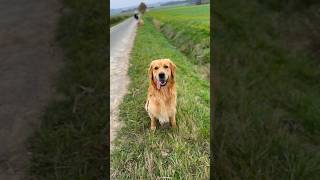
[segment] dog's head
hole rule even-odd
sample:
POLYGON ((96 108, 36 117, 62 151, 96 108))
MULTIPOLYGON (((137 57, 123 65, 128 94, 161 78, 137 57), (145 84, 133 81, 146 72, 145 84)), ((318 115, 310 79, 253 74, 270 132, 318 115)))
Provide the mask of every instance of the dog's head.
POLYGON ((159 59, 151 62, 149 69, 149 78, 151 83, 158 89, 160 89, 160 88, 168 85, 169 84, 174 83, 175 80, 176 66, 170 59, 159 59))

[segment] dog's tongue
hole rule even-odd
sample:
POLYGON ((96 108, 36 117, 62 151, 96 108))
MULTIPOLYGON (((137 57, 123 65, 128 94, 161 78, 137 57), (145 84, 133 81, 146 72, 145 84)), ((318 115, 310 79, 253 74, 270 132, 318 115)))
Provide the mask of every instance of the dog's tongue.
POLYGON ((161 85, 160 81, 157 81, 157 89, 159 90, 161 86, 161 85))

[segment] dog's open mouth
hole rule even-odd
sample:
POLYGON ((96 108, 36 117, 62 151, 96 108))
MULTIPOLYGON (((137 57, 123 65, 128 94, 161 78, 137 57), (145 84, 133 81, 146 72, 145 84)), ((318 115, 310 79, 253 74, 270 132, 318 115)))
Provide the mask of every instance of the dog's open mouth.
POLYGON ((165 86, 167 82, 166 80, 161 80, 159 81, 161 86, 165 86))
POLYGON ((160 89, 160 87, 164 86, 168 83, 167 82, 166 80, 158 80, 157 83, 157 88, 160 89))

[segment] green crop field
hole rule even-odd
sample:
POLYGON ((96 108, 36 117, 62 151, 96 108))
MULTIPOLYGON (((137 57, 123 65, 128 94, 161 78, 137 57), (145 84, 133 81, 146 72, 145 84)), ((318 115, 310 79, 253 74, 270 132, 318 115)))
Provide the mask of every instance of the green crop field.
POLYGON ((155 20, 159 21, 160 30, 165 34, 167 38, 171 40, 176 47, 177 47, 183 52, 191 56, 191 59, 196 63, 205 64, 210 62, 210 4, 205 5, 187 6, 181 6, 177 7, 153 10, 148 13, 146 17, 149 17, 155 20))
POLYGON ((120 119, 125 125, 120 131, 115 142, 116 147, 111 155, 111 171, 113 179, 154 179, 161 178, 184 179, 209 179, 209 151, 210 103, 209 82, 201 77, 193 68, 194 64, 174 46, 169 42, 161 32, 157 30, 150 19, 145 19, 145 25, 138 28, 138 30, 130 61, 129 75, 131 79, 129 91, 120 107, 120 119), (178 95, 177 104, 177 129, 165 128, 158 128, 154 133, 150 129, 150 119, 144 108, 144 104, 147 96, 148 80, 147 70, 151 61, 160 58, 170 58, 177 66, 177 91, 178 95))
POLYGON ((182 29, 193 35, 196 40, 200 41, 204 38, 208 38, 210 34, 210 5, 200 5, 198 6, 185 6, 169 8, 150 11, 148 15, 163 22, 171 25, 175 28, 178 29, 182 29))

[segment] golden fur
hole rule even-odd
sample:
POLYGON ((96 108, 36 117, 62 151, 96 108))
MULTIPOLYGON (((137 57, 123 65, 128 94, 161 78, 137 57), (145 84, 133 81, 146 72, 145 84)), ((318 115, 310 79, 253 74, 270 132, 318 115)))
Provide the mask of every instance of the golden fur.
POLYGON ((148 73, 150 82, 148 90, 147 100, 145 106, 145 108, 149 115, 151 119, 151 129, 154 130, 156 129, 156 120, 159 120, 160 124, 162 125, 168 121, 174 129, 176 126, 176 121, 175 117, 176 113, 176 99, 177 95, 176 90, 175 76, 176 72, 176 66, 171 60, 167 59, 159 59, 151 62, 148 73), (161 79, 159 74, 164 74, 165 81, 161 79), (165 84, 160 84, 165 82, 165 84))
POLYGON ((138 22, 139 27, 140 26, 144 25, 144 22, 141 18, 138 22))

